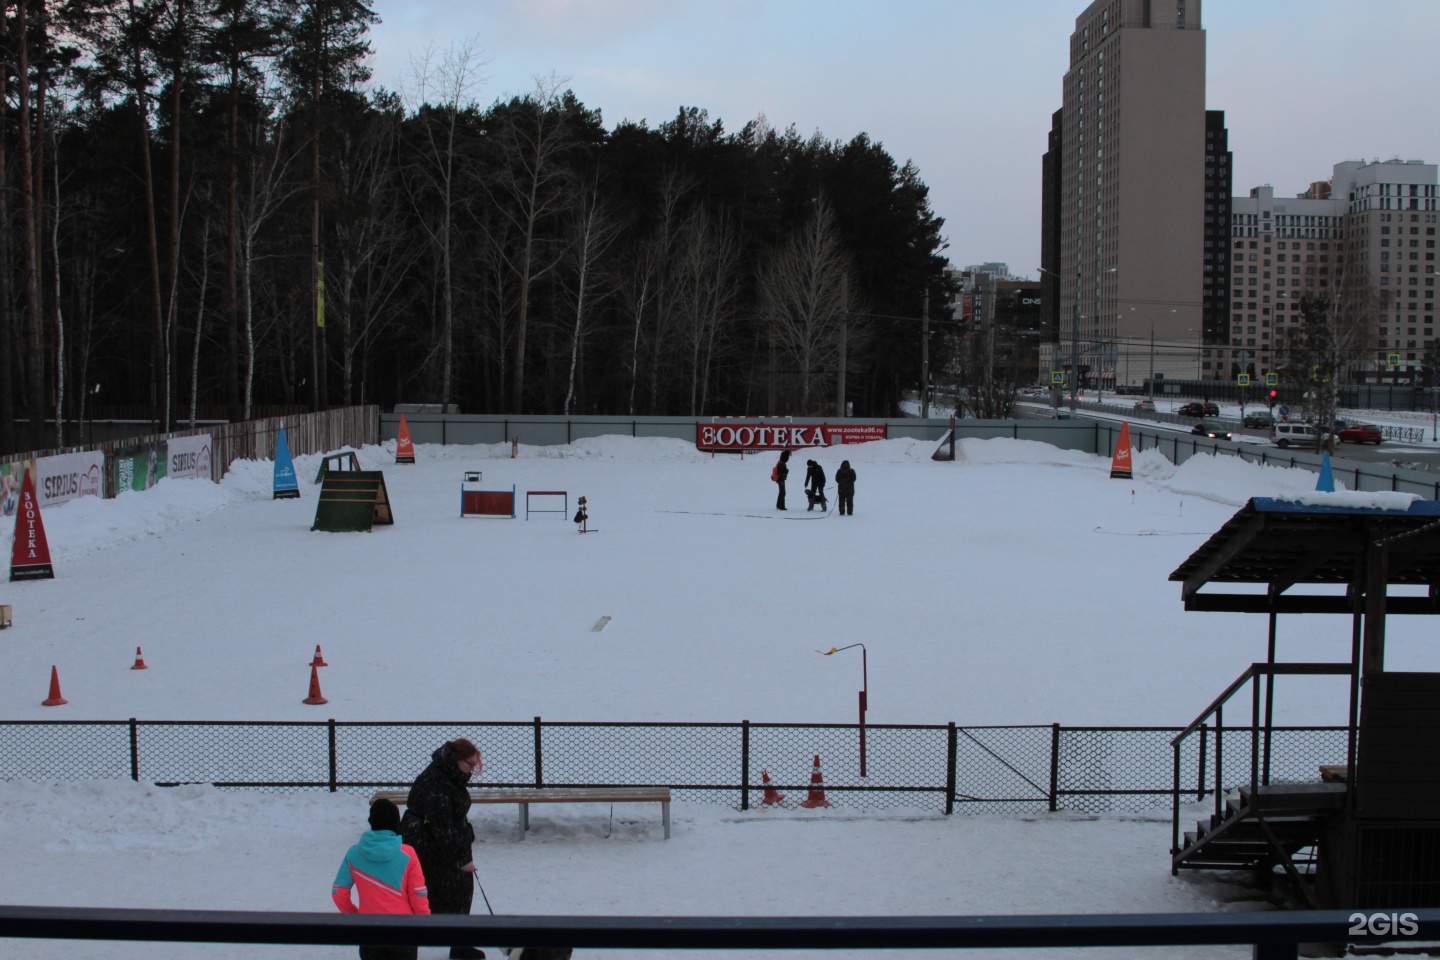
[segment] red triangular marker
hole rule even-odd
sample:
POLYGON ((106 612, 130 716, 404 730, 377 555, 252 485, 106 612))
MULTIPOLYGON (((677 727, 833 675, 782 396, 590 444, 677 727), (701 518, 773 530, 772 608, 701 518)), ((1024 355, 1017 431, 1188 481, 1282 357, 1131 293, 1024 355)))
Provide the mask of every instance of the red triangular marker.
POLYGON ((1132 479, 1132 460, 1130 435, 1128 422, 1123 422, 1113 457, 1110 478, 1132 479))
POLYGON ((397 443, 396 463, 415 463, 415 451, 406 420, 405 415, 402 413, 399 427, 397 443))
POLYGON ((33 474, 27 470, 24 475, 20 499, 16 511, 16 523, 9 581, 47 579, 54 579, 54 574, 38 501, 35 494, 33 474))

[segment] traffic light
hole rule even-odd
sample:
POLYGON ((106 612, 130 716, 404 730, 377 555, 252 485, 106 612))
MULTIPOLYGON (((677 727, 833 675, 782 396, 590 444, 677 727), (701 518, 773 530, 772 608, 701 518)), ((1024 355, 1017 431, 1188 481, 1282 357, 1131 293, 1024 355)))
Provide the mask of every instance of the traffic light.
POLYGON ((1276 402, 1278 394, 1277 390, 1272 388, 1268 392, 1269 406, 1273 408, 1276 402))

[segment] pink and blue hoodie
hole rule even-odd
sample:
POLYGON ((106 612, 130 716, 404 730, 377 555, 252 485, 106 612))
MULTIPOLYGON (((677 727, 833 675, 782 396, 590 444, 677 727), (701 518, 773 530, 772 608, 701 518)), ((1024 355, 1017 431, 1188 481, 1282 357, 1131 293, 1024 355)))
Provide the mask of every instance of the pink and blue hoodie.
POLYGON ((412 847, 402 843, 399 834, 389 830, 370 830, 362 835, 360 842, 350 848, 341 864, 332 889, 332 899, 341 912, 373 914, 430 914, 430 909, 426 884, 418 856, 412 847), (351 901, 351 887, 359 888, 359 908, 351 901))

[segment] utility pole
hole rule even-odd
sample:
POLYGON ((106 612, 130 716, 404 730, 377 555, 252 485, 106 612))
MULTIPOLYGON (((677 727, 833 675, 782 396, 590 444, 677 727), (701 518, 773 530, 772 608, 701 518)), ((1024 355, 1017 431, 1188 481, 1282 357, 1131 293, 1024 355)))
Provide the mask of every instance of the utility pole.
POLYGON ((837 384, 837 417, 842 418, 847 416, 846 390, 848 317, 848 277, 842 274, 841 285, 842 314, 839 337, 839 350, 837 384))
POLYGON ((929 337, 929 292, 927 283, 923 296, 922 305, 922 392, 921 415, 922 419, 928 419, 930 415, 929 370, 929 351, 928 347, 929 337))

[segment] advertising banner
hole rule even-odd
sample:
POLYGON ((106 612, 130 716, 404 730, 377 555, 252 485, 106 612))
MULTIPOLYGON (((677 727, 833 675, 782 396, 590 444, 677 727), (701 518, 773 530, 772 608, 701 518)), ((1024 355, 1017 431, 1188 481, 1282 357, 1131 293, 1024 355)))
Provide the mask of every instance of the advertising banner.
POLYGON ((15 515, 16 519, 10 574, 10 581, 49 579, 54 577, 48 546, 32 476, 26 472, 23 482, 15 515))
POLYGON ((112 454, 110 458, 113 480, 113 487, 116 497, 125 492, 141 492, 153 486, 164 473, 164 461, 157 457, 154 450, 149 448, 132 448, 112 454))
POLYGON ((25 475, 29 475, 33 485, 35 474, 35 463, 32 458, 11 463, 0 464, 0 516, 9 517, 14 516, 20 500, 21 489, 25 475))
POLYGON ((758 423, 697 423, 697 448, 702 451, 729 452, 819 447, 882 440, 888 438, 888 427, 884 424, 851 424, 805 423, 764 424, 758 423))
POLYGON ((166 476, 178 479, 198 479, 211 480, 211 436, 207 434, 195 436, 172 438, 167 441, 166 476))
POLYGON ((103 474, 104 454, 99 451, 85 451, 40 458, 36 460, 38 480, 37 496, 42 507, 47 507, 83 496, 103 496, 103 474))
POLYGON ((272 499, 299 498, 298 478, 296 474, 284 427, 280 427, 274 460, 272 499))

